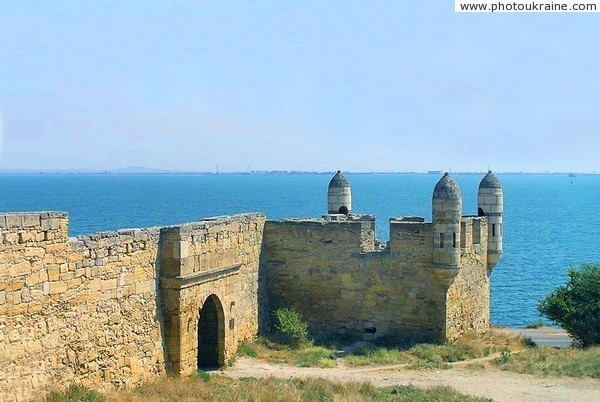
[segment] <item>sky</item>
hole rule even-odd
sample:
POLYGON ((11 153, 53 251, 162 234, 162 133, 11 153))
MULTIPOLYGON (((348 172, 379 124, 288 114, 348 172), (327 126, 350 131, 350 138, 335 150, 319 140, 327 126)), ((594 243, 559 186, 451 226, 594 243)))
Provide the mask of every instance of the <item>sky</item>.
POLYGON ((455 14, 453 0, 385 1, 261 1, 257 0, 235 1, 12 1, 0 0, 0 169, 111 169, 140 166, 158 169, 202 171, 246 171, 250 170, 367 171, 478 171, 583 172, 600 171, 600 14, 455 14))

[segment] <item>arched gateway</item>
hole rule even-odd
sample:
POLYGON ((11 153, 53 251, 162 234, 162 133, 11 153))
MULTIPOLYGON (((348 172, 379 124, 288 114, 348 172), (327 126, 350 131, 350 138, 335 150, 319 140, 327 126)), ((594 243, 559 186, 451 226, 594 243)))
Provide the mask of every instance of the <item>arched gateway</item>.
POLYGON ((204 303, 199 313, 197 366, 199 369, 216 368, 224 365, 224 315, 222 305, 217 296, 213 294, 208 297, 204 303))

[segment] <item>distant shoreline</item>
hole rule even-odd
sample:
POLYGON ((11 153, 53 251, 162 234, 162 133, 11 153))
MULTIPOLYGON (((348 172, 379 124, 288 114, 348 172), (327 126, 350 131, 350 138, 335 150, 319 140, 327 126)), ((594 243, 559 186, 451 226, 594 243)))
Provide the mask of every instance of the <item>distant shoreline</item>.
MULTIPOLYGON (((143 171, 111 170, 102 171, 72 170, 0 170, 0 175, 110 175, 116 176, 131 175, 210 175, 215 176, 224 175, 251 175, 255 176, 274 175, 333 175, 336 171, 253 171, 247 172, 243 171, 225 172, 175 171, 143 171)), ((542 176, 561 175, 572 177, 581 176, 595 176, 600 174, 596 172, 589 172, 585 173, 579 172, 494 172, 499 175, 538 175, 542 176)), ((344 173, 358 175, 429 175, 434 176, 443 174, 443 171, 429 172, 375 172, 347 171, 344 173)), ((454 175, 482 175, 487 172, 450 172, 454 175)))

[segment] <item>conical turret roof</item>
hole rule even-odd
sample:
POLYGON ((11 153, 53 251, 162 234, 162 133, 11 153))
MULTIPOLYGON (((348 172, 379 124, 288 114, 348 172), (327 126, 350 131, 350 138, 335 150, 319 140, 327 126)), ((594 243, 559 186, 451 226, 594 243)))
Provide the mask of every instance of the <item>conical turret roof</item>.
POLYGON ((329 184, 328 188, 345 187, 350 187, 349 183, 342 173, 342 172, 338 170, 337 172, 331 180, 329 184))
POLYGON ((447 171, 436 185, 433 192, 433 198, 442 199, 461 199, 461 193, 460 189, 458 185, 451 177, 447 171))
POLYGON ((482 180, 479 185, 479 188, 502 188, 500 183, 496 176, 493 174, 491 170, 488 171, 488 172, 482 180))

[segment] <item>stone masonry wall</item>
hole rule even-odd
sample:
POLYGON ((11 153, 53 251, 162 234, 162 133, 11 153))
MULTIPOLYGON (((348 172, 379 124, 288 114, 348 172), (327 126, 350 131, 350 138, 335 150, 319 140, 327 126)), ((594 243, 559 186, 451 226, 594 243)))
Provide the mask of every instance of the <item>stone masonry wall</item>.
POLYGON ((262 214, 247 214, 219 217, 179 226, 106 232, 75 238, 67 237, 68 219, 65 213, 0 214, 0 400, 24 400, 41 397, 48 389, 74 382, 96 388, 133 385, 166 372, 188 374, 197 369, 199 313, 209 298, 216 303, 217 313, 219 363, 224 364, 233 355, 239 342, 257 336, 259 325, 268 330, 273 309, 292 306, 303 314, 316 337, 344 337, 370 339, 382 337, 433 340, 455 339, 467 330, 483 331, 489 327, 489 273, 487 269, 487 218, 463 218, 461 225, 461 267, 447 270, 432 263, 433 241, 432 225, 421 218, 391 218, 389 247, 376 250, 374 216, 330 215, 320 219, 302 219, 267 222, 262 214))
POLYGON ((462 218, 461 233, 463 237, 461 241, 461 267, 456 277, 448 290, 446 300, 446 323, 447 339, 455 340, 468 331, 483 332, 489 329, 490 313, 490 283, 489 272, 487 268, 488 222, 485 218, 471 218, 462 218))
MULTIPOLYGON (((218 295, 226 312, 225 319, 230 320, 238 332, 228 330, 223 352, 225 357, 235 351, 237 340, 254 336, 257 331, 257 306, 258 260, 264 217, 236 216, 176 227, 127 230, 100 233, 74 238, 67 238, 68 217, 63 213, 0 214, 0 400, 26 400, 40 397, 50 388, 74 382, 97 388, 132 385, 177 368, 177 372, 195 370, 196 360, 187 353, 184 368, 179 360, 171 362, 170 356, 179 350, 169 351, 167 332, 183 328, 180 322, 190 322, 195 329, 198 323, 198 306, 211 294, 218 295), (166 328, 162 305, 163 291, 173 290, 160 287, 161 281, 178 280, 160 272, 168 265, 163 238, 173 232, 181 233, 182 241, 176 244, 178 256, 186 267, 190 258, 196 258, 194 271, 209 270, 224 263, 237 266, 230 274, 205 277, 206 283, 186 283, 181 292, 181 321, 168 316, 166 328)), ((197 345, 196 333, 187 331, 183 345, 197 345)))
POLYGON ((159 325, 157 321, 155 282, 155 261, 157 257, 158 230, 141 230, 104 233, 72 239, 67 238, 67 214, 55 213, 0 215, 0 377, 0 400, 22 400, 40 396, 46 387, 57 386, 74 381, 90 386, 127 385, 152 377, 165 370, 159 325))
POLYGON ((309 323, 316 337, 361 337, 365 339, 384 337, 423 340, 453 340, 468 330, 483 331, 489 327, 489 278, 487 272, 487 220, 480 218, 463 219, 462 226, 461 267, 447 270, 432 263, 433 241, 432 225, 417 217, 391 219, 389 249, 374 251, 372 246, 364 247, 365 241, 374 231, 374 221, 337 221, 327 218, 318 220, 288 220, 266 223, 265 227, 262 263, 270 311, 283 307, 291 307, 299 311, 309 323), (477 226, 478 243, 473 245, 473 225, 477 226), (451 286, 447 278, 453 278, 451 286))
POLYGON ((197 335, 200 310, 210 295, 217 297, 222 315, 219 329, 223 334, 220 363, 224 365, 235 352, 238 342, 254 338, 258 333, 258 273, 265 218, 262 214, 244 214, 240 215, 220 217, 174 228, 163 228, 164 244, 162 286, 164 290, 167 322, 167 341, 169 345, 170 357, 176 373, 189 374, 196 370, 198 348, 197 335))
POLYGON ((265 223, 262 263, 271 311, 281 307, 291 307, 299 311, 309 323, 316 337, 344 337, 371 339, 381 337, 406 337, 427 340, 437 340, 444 336, 445 308, 445 289, 440 289, 427 268, 431 265, 432 241, 430 224, 411 222, 409 229, 393 221, 389 250, 375 251, 361 247, 366 233, 374 233, 374 222, 335 222, 323 220, 289 220, 265 223))

